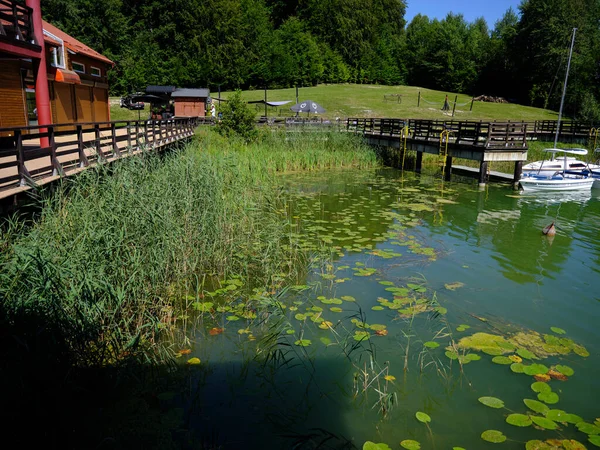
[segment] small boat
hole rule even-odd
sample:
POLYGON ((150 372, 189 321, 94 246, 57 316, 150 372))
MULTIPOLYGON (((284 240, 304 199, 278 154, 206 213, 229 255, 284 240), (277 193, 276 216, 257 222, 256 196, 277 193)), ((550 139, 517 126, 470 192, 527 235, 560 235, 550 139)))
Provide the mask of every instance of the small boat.
POLYGON ((552 160, 548 161, 536 161, 523 166, 523 174, 533 174, 545 176, 552 176, 555 172, 564 170, 565 162, 568 171, 582 171, 588 169, 595 171, 600 171, 600 165, 596 164, 588 164, 587 162, 580 160, 575 157, 559 156, 552 160))
POLYGON ((544 166, 544 160, 539 167, 537 173, 525 172, 519 182, 524 191, 561 191, 584 190, 591 190, 594 180, 589 171, 577 170, 578 171, 570 170, 567 154, 579 156, 584 156, 588 153, 586 149, 561 149, 557 148, 561 121, 571 62, 577 27, 573 30, 569 55, 561 99, 554 142, 554 148, 544 150, 551 154, 550 163, 554 164, 554 155, 557 153, 563 153, 562 168, 553 172, 542 174, 542 170, 544 166))
POLYGON ((553 155, 557 153, 564 153, 563 164, 562 170, 555 171, 549 175, 543 175, 541 170, 544 166, 544 162, 541 163, 539 173, 524 173, 519 182, 524 191, 560 191, 583 190, 590 190, 595 180, 591 177, 589 172, 580 170, 576 171, 572 171, 568 170, 567 161, 567 154, 572 154, 582 156, 587 154, 587 150, 583 149, 564 149, 552 148, 543 150, 553 155))

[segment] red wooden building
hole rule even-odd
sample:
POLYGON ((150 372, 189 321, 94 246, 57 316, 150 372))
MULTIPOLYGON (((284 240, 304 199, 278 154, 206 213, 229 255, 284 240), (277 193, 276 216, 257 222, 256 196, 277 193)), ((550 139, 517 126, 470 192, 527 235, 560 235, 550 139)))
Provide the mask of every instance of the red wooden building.
POLYGON ((0 0, 0 128, 56 123, 97 122, 110 120, 108 92, 107 71, 113 64, 110 60, 52 25, 42 20, 41 15, 40 0, 27 0, 26 5, 13 0, 0 0))

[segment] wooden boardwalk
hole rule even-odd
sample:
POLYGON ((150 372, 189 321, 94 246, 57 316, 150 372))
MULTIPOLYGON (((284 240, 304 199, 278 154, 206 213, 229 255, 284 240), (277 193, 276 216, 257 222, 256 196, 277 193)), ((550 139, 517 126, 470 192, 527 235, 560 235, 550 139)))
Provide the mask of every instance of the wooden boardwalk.
POLYGON ((0 199, 11 197, 34 187, 49 183, 63 177, 72 175, 101 162, 110 162, 139 153, 145 150, 155 150, 179 141, 189 139, 194 133, 195 128, 205 120, 204 118, 175 118, 163 120, 119 121, 98 123, 58 124, 18 128, 0 128, 3 144, 0 148, 0 199))

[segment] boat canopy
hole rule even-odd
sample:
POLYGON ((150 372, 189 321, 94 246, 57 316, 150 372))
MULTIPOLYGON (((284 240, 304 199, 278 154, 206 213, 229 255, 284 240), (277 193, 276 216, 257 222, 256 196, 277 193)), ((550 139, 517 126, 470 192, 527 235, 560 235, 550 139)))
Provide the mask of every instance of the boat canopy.
POLYGON ((549 149, 544 149, 545 152, 554 153, 563 153, 572 154, 580 156, 588 155, 588 151, 586 149, 578 148, 567 149, 551 148, 547 148, 549 149))

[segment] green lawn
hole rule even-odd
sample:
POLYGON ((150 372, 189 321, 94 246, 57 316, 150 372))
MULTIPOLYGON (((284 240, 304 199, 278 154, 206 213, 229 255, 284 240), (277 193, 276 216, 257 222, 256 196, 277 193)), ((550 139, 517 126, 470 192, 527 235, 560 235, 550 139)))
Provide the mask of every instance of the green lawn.
MULTIPOLYGON (((321 116, 328 119, 354 117, 418 118, 429 119, 448 119, 452 114, 441 111, 445 95, 448 94, 451 109, 456 94, 409 86, 393 86, 345 84, 341 85, 321 85, 314 87, 299 89, 299 100, 312 100, 318 103, 328 111, 321 116), (400 94, 403 102, 388 101, 384 99, 384 94, 400 94), (417 107, 419 90, 422 96, 421 107, 417 107)), ((479 102, 474 102, 473 111, 469 111, 471 99, 468 95, 458 94, 455 120, 522 120, 526 121, 543 120, 557 120, 557 112, 514 104, 503 104, 479 102)), ((295 88, 272 90, 267 91, 268 100, 273 101, 290 100, 290 104, 280 108, 269 108, 268 116, 293 115, 289 109, 295 102, 295 88)), ((264 90, 243 91, 244 98, 248 100, 264 100, 264 90)), ((264 105, 256 106, 257 115, 264 115, 264 105)), ((227 98, 232 92, 222 92, 222 98, 227 98)), ((214 98, 217 93, 212 92, 214 98)))
MULTIPOLYGON (((299 89, 299 100, 312 100, 323 106, 328 111, 320 117, 329 119, 353 117, 418 118, 429 119, 449 119, 452 113, 441 111, 445 95, 448 94, 451 110, 456 94, 409 86, 393 86, 344 84, 342 85, 321 85, 314 87, 299 89), (386 101, 384 97, 385 94, 401 94, 401 104, 394 100, 386 101), (417 107, 419 91, 421 94, 421 106, 417 107)), ((473 111, 470 111, 471 97, 459 93, 454 120, 522 120, 526 121, 543 120, 557 120, 557 112, 514 104, 503 104, 480 102, 474 102, 473 111)), ((285 89, 271 90, 267 92, 268 100, 273 101, 290 100, 290 104, 276 108, 268 108, 269 117, 294 115, 289 109, 295 102, 295 88, 285 89)), ((139 111, 131 111, 119 107, 118 98, 111 98, 111 120, 137 120, 139 111)), ((244 98, 248 100, 264 100, 264 90, 243 91, 244 98)), ((258 117, 264 114, 264 104, 252 105, 258 117)), ((143 119, 149 116, 149 106, 139 115, 143 119)), ((227 98, 232 92, 221 92, 222 98, 227 98)), ((212 97, 217 97, 217 92, 212 92, 212 97)))

